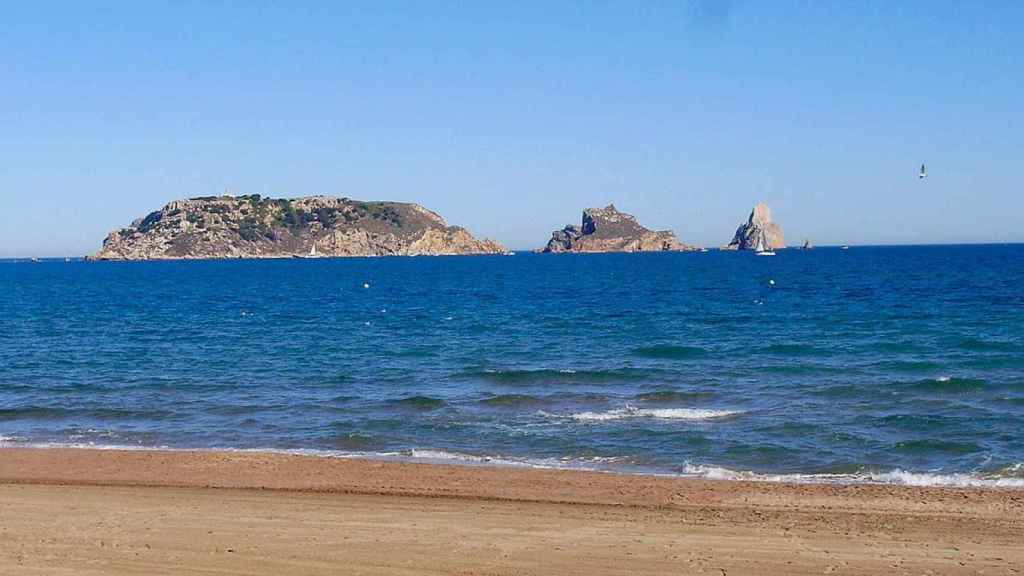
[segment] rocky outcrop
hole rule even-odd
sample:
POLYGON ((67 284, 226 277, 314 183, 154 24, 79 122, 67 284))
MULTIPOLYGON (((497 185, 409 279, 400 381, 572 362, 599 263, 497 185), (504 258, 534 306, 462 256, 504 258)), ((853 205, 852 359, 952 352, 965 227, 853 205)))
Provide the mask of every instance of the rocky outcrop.
POLYGON ((461 227, 449 226, 439 215, 416 204, 391 202, 366 202, 349 199, 317 196, 292 199, 272 199, 252 195, 207 197, 175 201, 107 237, 95 258, 111 260, 313 257, 330 256, 440 255, 503 253, 505 249, 495 241, 477 239, 461 227))
POLYGON ((739 226, 732 240, 725 248, 733 250, 771 250, 785 248, 785 242, 783 232, 780 226, 772 221, 771 212, 767 205, 759 202, 752 211, 747 222, 739 226))
POLYGON ((569 225, 554 232, 543 252, 622 252, 695 250, 697 247, 681 244, 672 231, 653 231, 641 226, 633 216, 619 211, 612 204, 605 208, 590 208, 583 211, 581 226, 569 225))

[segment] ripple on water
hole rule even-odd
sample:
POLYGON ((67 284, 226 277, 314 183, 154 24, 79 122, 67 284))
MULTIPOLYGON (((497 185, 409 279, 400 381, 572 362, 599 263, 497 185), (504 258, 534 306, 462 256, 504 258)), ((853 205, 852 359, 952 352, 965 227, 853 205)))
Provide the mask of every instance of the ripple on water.
POLYGON ((459 379, 476 379, 488 381, 497 384, 516 385, 563 384, 596 384, 642 382, 664 378, 664 373, 654 370, 625 368, 601 370, 547 369, 488 369, 462 372, 452 377, 459 379))
POLYGON ((957 342, 956 346, 961 349, 969 351, 984 352, 1017 352, 1024 351, 1024 347, 1017 343, 1006 341, 975 338, 965 338, 957 342))
POLYGON ((787 357, 816 357, 827 356, 832 353, 830 350, 807 344, 797 343, 780 343, 770 345, 762 349, 763 352, 772 355, 787 357))
POLYGON ((692 346, 666 345, 655 345, 651 346, 639 347, 632 350, 633 355, 638 357, 654 359, 685 360, 701 358, 708 356, 708 351, 704 348, 692 346))
POLYGON ((937 371, 941 369, 942 365, 937 362, 929 360, 888 360, 874 364, 875 367, 894 372, 909 373, 928 373, 937 371))

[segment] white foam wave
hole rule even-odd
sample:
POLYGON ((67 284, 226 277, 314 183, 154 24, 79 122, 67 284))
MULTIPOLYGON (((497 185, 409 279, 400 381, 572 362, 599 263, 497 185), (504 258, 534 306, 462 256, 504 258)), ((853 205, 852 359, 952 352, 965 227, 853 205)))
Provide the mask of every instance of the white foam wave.
POLYGON ((713 480, 750 481, 796 483, 872 484, 900 485, 926 487, 971 487, 994 488, 1024 488, 1024 478, 1015 475, 1023 466, 1019 464, 1006 468, 999 473, 953 473, 911 472, 898 469, 885 472, 866 472, 846 474, 764 474, 745 471, 737 471, 717 466, 688 464, 683 467, 681 475, 713 480))
POLYGON ((518 459, 513 459, 497 456, 476 455, 449 451, 429 449, 414 449, 398 453, 398 455, 417 460, 432 462, 450 462, 466 464, 544 468, 554 467, 553 463, 538 460, 518 459))
POLYGON ((681 408, 658 408, 654 409, 625 406, 627 407, 601 412, 584 412, 572 414, 570 418, 580 421, 605 421, 632 418, 647 418, 698 421, 717 419, 733 416, 744 413, 742 411, 681 408))
POLYGON ((898 470, 883 473, 869 474, 870 482, 893 484, 901 484, 913 486, 942 486, 965 487, 991 487, 1024 488, 1024 478, 1016 477, 1009 477, 987 474, 978 474, 956 473, 949 474, 927 473, 918 473, 898 470))

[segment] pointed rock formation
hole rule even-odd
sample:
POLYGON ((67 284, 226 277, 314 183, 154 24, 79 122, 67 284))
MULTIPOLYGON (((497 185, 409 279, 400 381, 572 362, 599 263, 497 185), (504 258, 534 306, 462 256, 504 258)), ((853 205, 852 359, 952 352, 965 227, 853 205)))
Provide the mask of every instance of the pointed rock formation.
POLYGON ((738 227, 732 241, 724 248, 734 250, 772 250, 786 247, 783 232, 780 226, 772 221, 771 212, 766 204, 759 202, 752 211, 746 223, 738 227))
POLYGON ((94 259, 115 260, 244 258, 487 254, 505 252, 497 242, 476 239, 464 228, 448 225, 439 215, 416 204, 392 202, 369 202, 321 196, 286 199, 274 199, 252 195, 207 197, 175 201, 107 237, 94 259))
POLYGON ((693 250, 697 248, 680 243, 672 231, 653 231, 641 226, 633 216, 619 211, 612 204, 604 208, 588 208, 583 211, 581 226, 569 225, 552 233, 552 237, 542 252, 627 252, 650 251, 676 251, 693 250))

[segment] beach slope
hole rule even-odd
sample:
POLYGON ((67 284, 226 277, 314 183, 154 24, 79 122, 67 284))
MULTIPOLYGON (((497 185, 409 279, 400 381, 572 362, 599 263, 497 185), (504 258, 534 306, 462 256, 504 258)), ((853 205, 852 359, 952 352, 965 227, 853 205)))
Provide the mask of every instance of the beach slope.
POLYGON ((1020 574, 1024 566, 1024 490, 778 484, 710 481, 569 471, 433 465, 241 452, 180 452, 0 448, 0 573, 35 574, 642 574, 1020 574))

